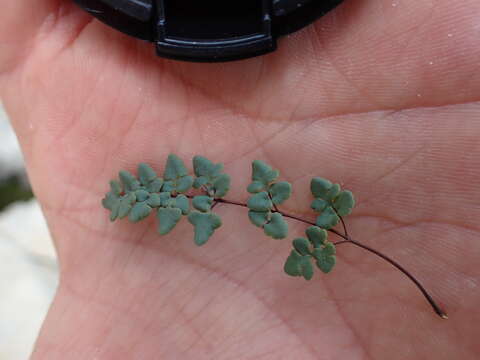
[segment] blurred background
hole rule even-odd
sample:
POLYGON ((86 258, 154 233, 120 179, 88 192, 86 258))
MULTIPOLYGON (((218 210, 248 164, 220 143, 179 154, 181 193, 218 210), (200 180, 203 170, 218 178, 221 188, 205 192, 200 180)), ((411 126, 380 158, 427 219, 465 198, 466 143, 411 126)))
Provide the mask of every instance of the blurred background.
POLYGON ((53 297, 58 281, 58 269, 54 247, 40 208, 31 191, 26 174, 20 149, 16 137, 0 102, 0 360, 24 360, 28 359, 42 323, 53 297))

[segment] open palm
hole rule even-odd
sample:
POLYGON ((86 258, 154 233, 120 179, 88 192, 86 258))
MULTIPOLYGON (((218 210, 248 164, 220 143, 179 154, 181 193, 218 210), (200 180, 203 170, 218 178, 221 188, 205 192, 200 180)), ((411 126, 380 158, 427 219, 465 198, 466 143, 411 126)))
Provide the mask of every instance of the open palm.
MULTIPOLYGON (((228 64, 192 64, 156 59, 151 46, 122 35, 85 15, 68 0, 6 1, 0 15, 0 90, 21 142, 34 190, 42 205, 57 246, 61 268, 61 282, 32 359, 476 359, 480 351, 479 271, 480 161, 480 67, 480 4, 477 0, 451 1, 381 0, 347 1, 334 12, 297 34, 281 41, 279 51, 267 56, 228 64), (191 225, 184 221, 166 237, 156 235, 154 217, 136 226, 124 221, 111 224, 100 203, 109 181, 121 169, 133 170, 138 162, 147 162, 160 172, 170 151, 188 161, 196 153, 224 163, 234 182, 228 199, 246 201, 251 160, 263 159, 282 171, 282 176, 294 185, 294 195, 282 209, 312 219, 308 186, 311 176, 324 176, 355 192, 358 205, 347 221, 352 237, 386 253, 414 273, 449 313, 449 321, 439 319, 409 280, 384 261, 347 243, 338 247, 338 265, 329 276, 317 272, 311 282, 286 276, 281 269, 292 243, 272 240, 250 225, 244 209, 222 204, 216 208, 224 224, 203 248, 193 245, 191 225)), ((290 222, 290 238, 304 232, 305 224, 290 222)))

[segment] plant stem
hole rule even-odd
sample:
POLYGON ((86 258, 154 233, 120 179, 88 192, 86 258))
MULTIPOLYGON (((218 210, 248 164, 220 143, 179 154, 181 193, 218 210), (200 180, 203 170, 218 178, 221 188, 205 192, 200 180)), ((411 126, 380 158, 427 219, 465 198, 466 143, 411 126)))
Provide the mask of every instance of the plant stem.
POLYGON ((333 205, 332 208, 334 210, 336 214, 339 218, 342 224, 344 231, 345 236, 348 238, 349 238, 349 237, 347 229, 345 222, 342 216, 340 216, 337 210, 333 205))
POLYGON ((447 314, 442 310, 423 286, 413 275, 397 262, 380 252, 368 246, 350 238, 351 239, 347 241, 343 241, 340 243, 350 243, 374 254, 378 256, 392 265, 400 271, 410 279, 414 283, 424 296, 427 300, 437 315, 444 319, 448 319, 447 314))
POLYGON ((345 243, 350 242, 350 240, 340 240, 342 241, 338 241, 333 243, 335 246, 345 243))
MULTIPOLYGON (((338 245, 346 243, 350 243, 367 251, 381 258, 392 265, 410 279, 420 291, 432 307, 435 313, 443 319, 448 319, 447 315, 432 298, 432 297, 418 280, 413 275, 397 262, 380 252, 360 242, 353 239, 348 235, 344 220, 341 216, 339 216, 345 232, 345 235, 334 229, 328 229, 328 231, 342 238, 344 240, 334 243, 338 245)), ((285 213, 276 209, 275 210, 283 216, 306 224, 316 226, 315 223, 290 214, 285 213)), ((223 199, 216 199, 216 204, 222 203, 239 206, 247 208, 247 204, 223 199)))
POLYGON ((277 207, 275 203, 274 204, 273 199, 270 193, 268 191, 268 196, 269 198, 272 202, 274 211, 276 212, 280 212, 277 207))

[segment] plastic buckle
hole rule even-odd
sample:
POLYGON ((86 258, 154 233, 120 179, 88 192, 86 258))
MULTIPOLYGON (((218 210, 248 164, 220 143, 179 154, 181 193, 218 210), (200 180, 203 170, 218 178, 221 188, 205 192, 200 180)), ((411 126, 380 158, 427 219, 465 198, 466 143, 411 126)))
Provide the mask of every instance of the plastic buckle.
POLYGON ((157 0, 158 20, 158 30, 157 51, 160 56, 168 55, 169 57, 199 61, 217 61, 250 57, 266 53, 274 50, 277 45, 271 34, 270 0, 244 0, 235 2, 220 0, 197 1, 193 0, 157 0))

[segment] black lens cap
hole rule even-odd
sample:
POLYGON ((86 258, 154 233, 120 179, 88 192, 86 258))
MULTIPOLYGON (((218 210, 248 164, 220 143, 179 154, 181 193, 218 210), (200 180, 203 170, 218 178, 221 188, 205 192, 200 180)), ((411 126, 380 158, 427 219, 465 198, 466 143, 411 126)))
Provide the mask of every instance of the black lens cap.
POLYGON ((340 4, 344 0, 169 0, 73 0, 83 9, 110 26, 129 35, 155 43, 158 56, 189 61, 211 62, 236 60, 261 55, 275 50, 277 38, 296 31, 312 22, 340 4))

